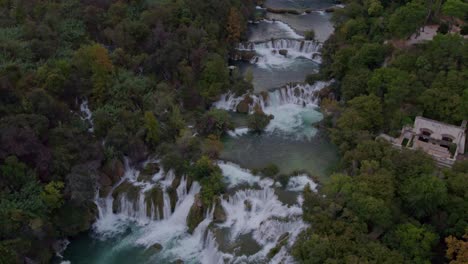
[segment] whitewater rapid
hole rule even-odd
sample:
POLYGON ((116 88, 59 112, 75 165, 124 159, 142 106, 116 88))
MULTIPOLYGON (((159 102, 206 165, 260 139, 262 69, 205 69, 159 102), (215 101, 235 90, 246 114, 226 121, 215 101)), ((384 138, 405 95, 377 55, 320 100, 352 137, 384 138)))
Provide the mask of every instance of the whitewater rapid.
POLYGON ((292 177, 287 185, 282 187, 272 179, 254 175, 250 171, 230 162, 218 161, 217 164, 221 169, 227 188, 227 194, 220 198, 220 204, 226 215, 225 221, 217 224, 213 220, 214 208, 206 209, 204 219, 195 229, 191 235, 188 231, 187 220, 191 207, 196 201, 196 196, 200 191, 200 186, 196 181, 190 184, 186 177, 179 178, 180 182, 177 188, 177 200, 174 207, 169 199, 164 198, 163 213, 159 212, 156 206, 149 209, 143 205, 145 194, 157 186, 166 194, 177 179, 172 171, 160 170, 149 178, 142 179, 139 170, 125 163, 125 176, 114 186, 113 192, 123 184, 134 186, 138 192, 135 200, 130 200, 130 196, 122 195, 117 202, 111 193, 105 197, 95 197, 100 216, 94 225, 94 235, 103 242, 123 234, 123 238, 112 244, 110 251, 102 252, 97 261, 108 263, 112 258, 112 254, 133 248, 138 249, 145 255, 148 263, 170 263, 177 260, 182 260, 186 263, 240 263, 251 262, 288 263, 292 261, 287 249, 292 246, 297 236, 307 225, 302 221, 301 192, 307 184, 315 191, 315 184, 306 174, 292 177), (237 250, 222 252, 217 239, 222 229, 226 231, 223 243, 234 244, 244 236, 249 236, 261 248, 255 254, 245 254, 237 250), (297 197, 297 202, 291 206, 283 203, 276 194, 277 188, 282 188, 297 197), (287 240, 274 258, 269 259, 268 254, 277 244, 280 237, 287 240), (120 209, 116 212, 115 203, 119 204, 120 209))
MULTIPOLYGON (((303 84, 287 85, 281 88, 269 91, 266 96, 261 94, 246 94, 241 96, 237 96, 233 93, 229 93, 222 95, 218 101, 213 104, 214 108, 222 109, 235 112, 240 104, 244 102, 246 97, 250 97, 249 113, 253 113, 256 109, 260 108, 264 113, 274 117, 264 131, 267 133, 274 133, 296 138, 310 140, 316 135, 317 129, 312 125, 323 119, 323 115, 318 110, 318 99, 317 92, 329 85, 332 82, 317 82, 313 85, 303 84)), ((229 133, 232 136, 241 136, 249 132, 247 128, 239 128, 229 133)))

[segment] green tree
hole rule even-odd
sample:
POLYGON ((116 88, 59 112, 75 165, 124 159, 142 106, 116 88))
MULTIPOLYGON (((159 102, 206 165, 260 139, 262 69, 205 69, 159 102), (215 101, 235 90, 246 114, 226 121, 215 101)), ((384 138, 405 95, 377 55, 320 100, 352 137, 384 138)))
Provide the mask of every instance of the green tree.
POLYGON ((64 203, 62 191, 64 187, 64 183, 59 181, 53 181, 44 186, 44 190, 41 193, 41 197, 44 202, 51 210, 56 209, 62 206, 64 203))
POLYGON ((205 61, 201 75, 201 79, 199 84, 200 90, 201 95, 208 101, 215 100, 217 96, 224 92, 226 92, 229 84, 229 71, 222 57, 216 54, 213 54, 205 61))
POLYGON ((153 113, 149 111, 146 111, 144 115, 144 120, 146 131, 146 141, 152 145, 154 147, 159 144, 160 138, 160 127, 159 123, 153 113))
POLYGON ((467 18, 468 14, 468 3, 465 2, 461 0, 448 0, 443 4, 442 9, 442 11, 445 15, 458 18, 463 20, 467 18))
POLYGON ((395 230, 389 234, 386 238, 386 243, 391 247, 399 250, 410 262, 415 263, 430 263, 431 253, 432 248, 436 245, 439 238, 437 234, 430 230, 428 227, 424 226, 415 225, 411 223, 407 223, 396 226, 395 230))
POLYGON ((389 29, 393 36, 400 38, 404 38, 408 37, 412 34, 423 25, 427 14, 427 9, 425 6, 423 1, 417 0, 413 0, 405 5, 400 7, 390 16, 389 25, 389 29))
POLYGON ((404 202, 404 207, 407 208, 408 212, 418 218, 429 216, 436 212, 439 208, 447 202, 447 188, 445 182, 435 176, 428 176, 424 175, 416 178, 410 178, 404 181, 400 191, 401 191, 401 196, 404 202))
POLYGON ((263 111, 255 111, 254 113, 248 116, 248 127, 253 131, 259 133, 263 131, 268 125, 270 121, 273 117, 265 114, 263 111))
POLYGON ((92 93, 94 100, 98 102, 103 102, 107 94, 109 86, 112 83, 111 74, 113 70, 113 66, 108 53, 107 49, 100 44, 93 44, 91 45, 83 46, 75 52, 74 61, 79 70, 85 74, 91 74, 92 89, 92 93))

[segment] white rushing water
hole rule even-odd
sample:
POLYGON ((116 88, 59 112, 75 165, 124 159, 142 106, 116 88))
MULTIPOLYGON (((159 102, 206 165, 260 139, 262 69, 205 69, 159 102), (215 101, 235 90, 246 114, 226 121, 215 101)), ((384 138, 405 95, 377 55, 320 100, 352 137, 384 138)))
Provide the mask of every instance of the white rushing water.
POLYGON ((189 188, 186 178, 182 177, 176 190, 177 199, 171 210, 171 200, 164 195, 169 191, 176 178, 172 172, 162 170, 149 177, 142 177, 141 173, 127 163, 124 177, 113 188, 110 194, 103 198, 96 198, 100 216, 94 226, 94 232, 99 239, 106 240, 129 231, 128 227, 133 227, 131 232, 115 243, 110 251, 103 252, 96 261, 107 263, 113 253, 133 247, 142 248, 148 263, 168 263, 179 259, 187 263, 249 263, 253 262, 266 263, 293 263, 287 249, 292 246, 297 236, 307 226, 301 219, 302 212, 300 191, 307 184, 314 184, 312 180, 304 175, 292 178, 286 189, 296 196, 298 202, 292 206, 281 202, 275 192, 277 186, 272 179, 255 176, 249 171, 233 163, 217 161, 229 190, 237 190, 220 198, 220 205, 225 213, 225 221, 221 223, 213 223, 214 208, 206 210, 204 219, 195 229, 191 235, 188 231, 187 218, 201 188, 197 182, 193 182, 189 188), (245 236, 249 236, 260 248, 256 252, 247 254, 237 249, 222 252, 217 239, 220 230, 226 230, 224 244, 235 244, 245 236), (145 195, 156 187, 160 188, 164 200, 162 213, 158 211, 157 204, 148 209, 145 195), (278 254, 269 260, 268 254, 278 243, 280 238, 284 240, 278 254), (113 197, 112 193, 124 186, 130 186, 119 191, 119 195, 113 197), (243 185, 247 185, 247 189, 238 189, 243 185), (114 197, 120 197, 115 202, 114 197), (119 209, 114 208, 119 204, 119 209))
POLYGON ((88 100, 86 99, 84 99, 80 105, 80 110, 82 114, 82 120, 86 121, 89 125, 88 131, 92 133, 93 131, 94 133, 94 126, 92 112, 89 107, 88 100))
POLYGON ((255 64, 261 68, 288 68, 299 58, 303 58, 315 61, 317 63, 321 63, 320 51, 322 44, 315 41, 311 41, 291 39, 279 39, 256 43, 251 42, 238 44, 238 49, 240 52, 253 51, 257 54, 252 58, 250 62, 255 64))
MULTIPOLYGON (((260 107, 264 113, 274 116, 265 130, 270 133, 279 133, 284 135, 301 139, 310 139, 316 134, 317 130, 313 125, 324 117, 317 109, 317 92, 323 88, 330 84, 330 82, 318 82, 313 85, 304 84, 290 85, 268 92, 267 96, 263 95, 249 94, 237 97, 232 93, 228 93, 221 96, 220 100, 214 103, 214 108, 224 109, 230 111, 237 111, 238 105, 242 103, 246 97, 250 97, 249 112, 253 114, 255 107, 260 107)), ((234 135, 239 136, 240 134, 233 132, 234 135)))

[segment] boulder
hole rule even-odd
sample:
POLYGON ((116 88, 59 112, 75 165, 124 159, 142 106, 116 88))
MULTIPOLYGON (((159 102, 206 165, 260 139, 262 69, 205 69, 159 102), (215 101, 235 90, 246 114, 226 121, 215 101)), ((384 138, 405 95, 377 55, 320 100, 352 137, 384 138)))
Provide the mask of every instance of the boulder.
POLYGON ((269 98, 269 96, 268 92, 264 91, 262 91, 259 93, 261 97, 262 97, 264 102, 267 102, 269 98))
POLYGON ((287 244, 289 237, 289 233, 287 232, 283 234, 278 238, 277 243, 269 252, 267 255, 267 257, 271 259, 272 258, 281 250, 281 248, 287 244))
POLYGON ((253 99, 248 95, 247 95, 242 99, 244 100, 240 101, 236 108, 237 112, 242 113, 248 113, 250 108, 250 106, 253 102, 253 99))
POLYGON ((285 56, 286 57, 288 53, 288 50, 284 49, 280 49, 278 52, 279 54, 285 56))
POLYGON ((163 247, 162 246, 161 244, 157 243, 154 244, 148 248, 150 250, 156 253, 161 251, 163 247))
POLYGON ((99 182, 100 187, 103 187, 112 186, 113 182, 112 181, 108 175, 104 173, 100 173, 98 182, 99 182))
POLYGON ((245 201, 244 199, 244 204, 246 211, 249 211, 249 213, 252 209, 252 205, 251 201, 246 199, 245 201))
POLYGON ((302 93, 301 89, 299 87, 295 87, 293 91, 294 95, 294 96, 299 97, 302 93))
POLYGON ((140 181, 150 182, 155 174, 159 172, 160 171, 160 167, 158 163, 149 162, 151 163, 147 163, 143 169, 141 170, 139 175, 138 176, 137 180, 140 181))
POLYGON ((162 219, 164 216, 164 197, 163 192, 159 186, 155 186, 149 190, 145 193, 145 200, 147 216, 156 215, 156 212, 152 212, 153 209, 158 211, 160 215, 158 216, 162 219))
POLYGON ((148 154, 148 149, 144 143, 140 138, 136 137, 132 138, 131 138, 129 142, 129 146, 128 155, 131 161, 137 164, 144 161, 147 158, 148 154))
POLYGON ((113 212, 115 213, 119 213, 121 209, 121 206, 120 202, 122 195, 125 195, 126 199, 132 203, 135 208, 138 201, 138 200, 140 192, 140 187, 136 186, 131 183, 127 181, 125 181, 115 188, 112 194, 113 200, 114 198, 113 205, 113 212))
POLYGON ((222 223, 226 221, 227 217, 225 212, 224 209, 221 204, 221 201, 218 197, 214 210, 213 217, 213 221, 216 223, 222 223))
POLYGON ((193 232, 198 225, 203 221, 204 217, 204 208, 201 200, 199 194, 195 195, 195 200, 191 208, 187 217, 187 224, 189 233, 193 233, 193 232))
POLYGON ((112 186, 101 186, 99 189, 99 195, 101 198, 105 198, 105 197, 109 196, 109 195, 112 190, 112 186))
POLYGON ((118 159, 114 159, 107 161, 102 168, 101 171, 108 176, 111 181, 113 185, 120 181, 123 176, 124 176, 125 172, 125 168, 122 162, 118 159))

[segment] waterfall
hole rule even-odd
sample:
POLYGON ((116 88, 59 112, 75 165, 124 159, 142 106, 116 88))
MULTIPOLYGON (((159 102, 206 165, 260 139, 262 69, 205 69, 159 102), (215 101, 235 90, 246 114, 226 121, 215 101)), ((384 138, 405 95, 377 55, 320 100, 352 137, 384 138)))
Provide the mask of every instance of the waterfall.
MULTIPOLYGON (((304 84, 287 85, 281 88, 272 90, 266 93, 256 94, 246 94, 241 96, 237 96, 230 92, 221 96, 219 101, 213 103, 215 108, 239 112, 246 109, 248 113, 252 114, 256 109, 260 109, 265 113, 274 117, 266 128, 266 132, 281 134, 288 137, 293 137, 299 140, 309 140, 315 136, 317 132, 316 128, 311 125, 321 120, 323 116, 320 112, 316 111, 318 100, 317 92, 332 82, 317 82, 312 85, 304 84)), ((230 133, 239 136, 235 131, 230 133)))
POLYGON ((278 39, 276 40, 272 40, 264 42, 252 42, 240 43, 237 48, 239 50, 257 51, 262 49, 279 50, 283 49, 289 52, 293 52, 305 54, 311 54, 318 53, 322 47, 322 45, 320 42, 309 40, 283 39, 278 39))
POLYGON ((255 64, 259 67, 264 68, 268 68, 272 67, 279 68, 288 68, 296 59, 301 58, 311 60, 317 63, 321 63, 321 58, 320 49, 322 48, 322 44, 316 41, 289 39, 278 39, 264 42, 254 42, 240 43, 237 48, 237 52, 232 59, 239 60, 248 60, 250 63, 255 64))
MULTIPOLYGON (((140 225, 146 225, 156 220, 168 219, 173 215, 170 196, 168 191, 176 177, 172 171, 165 172, 161 170, 157 173, 153 175, 150 181, 143 181, 139 179, 140 171, 130 166, 128 160, 125 160, 125 176, 114 186, 105 198, 96 197, 96 202, 98 210, 98 220, 94 226, 94 230, 98 233, 111 236, 125 230, 126 222, 130 221, 135 222, 140 225)), ((176 190, 176 194, 178 199, 175 205, 176 209, 184 200, 187 196, 187 182, 186 177, 182 177, 179 185, 176 190)), ((197 194, 198 190, 195 184, 194 190, 197 194)))
POLYGON ((220 100, 214 103, 215 108, 231 111, 237 111, 239 104, 248 103, 249 105, 249 112, 252 114, 256 106, 261 108, 265 112, 267 112, 267 107, 277 107, 282 105, 291 104, 297 105, 303 107, 316 107, 318 103, 317 92, 331 83, 329 82, 317 82, 313 85, 305 84, 301 84, 287 85, 278 89, 274 89, 265 94, 246 94, 241 96, 237 96, 233 93, 229 92, 220 96, 220 100))
POLYGON ((94 133, 94 126, 92 113, 90 109, 89 108, 88 100, 86 99, 84 99, 80 105, 80 110, 82 114, 82 115, 81 119, 87 122, 89 125, 88 131, 92 133, 93 131, 94 133))

